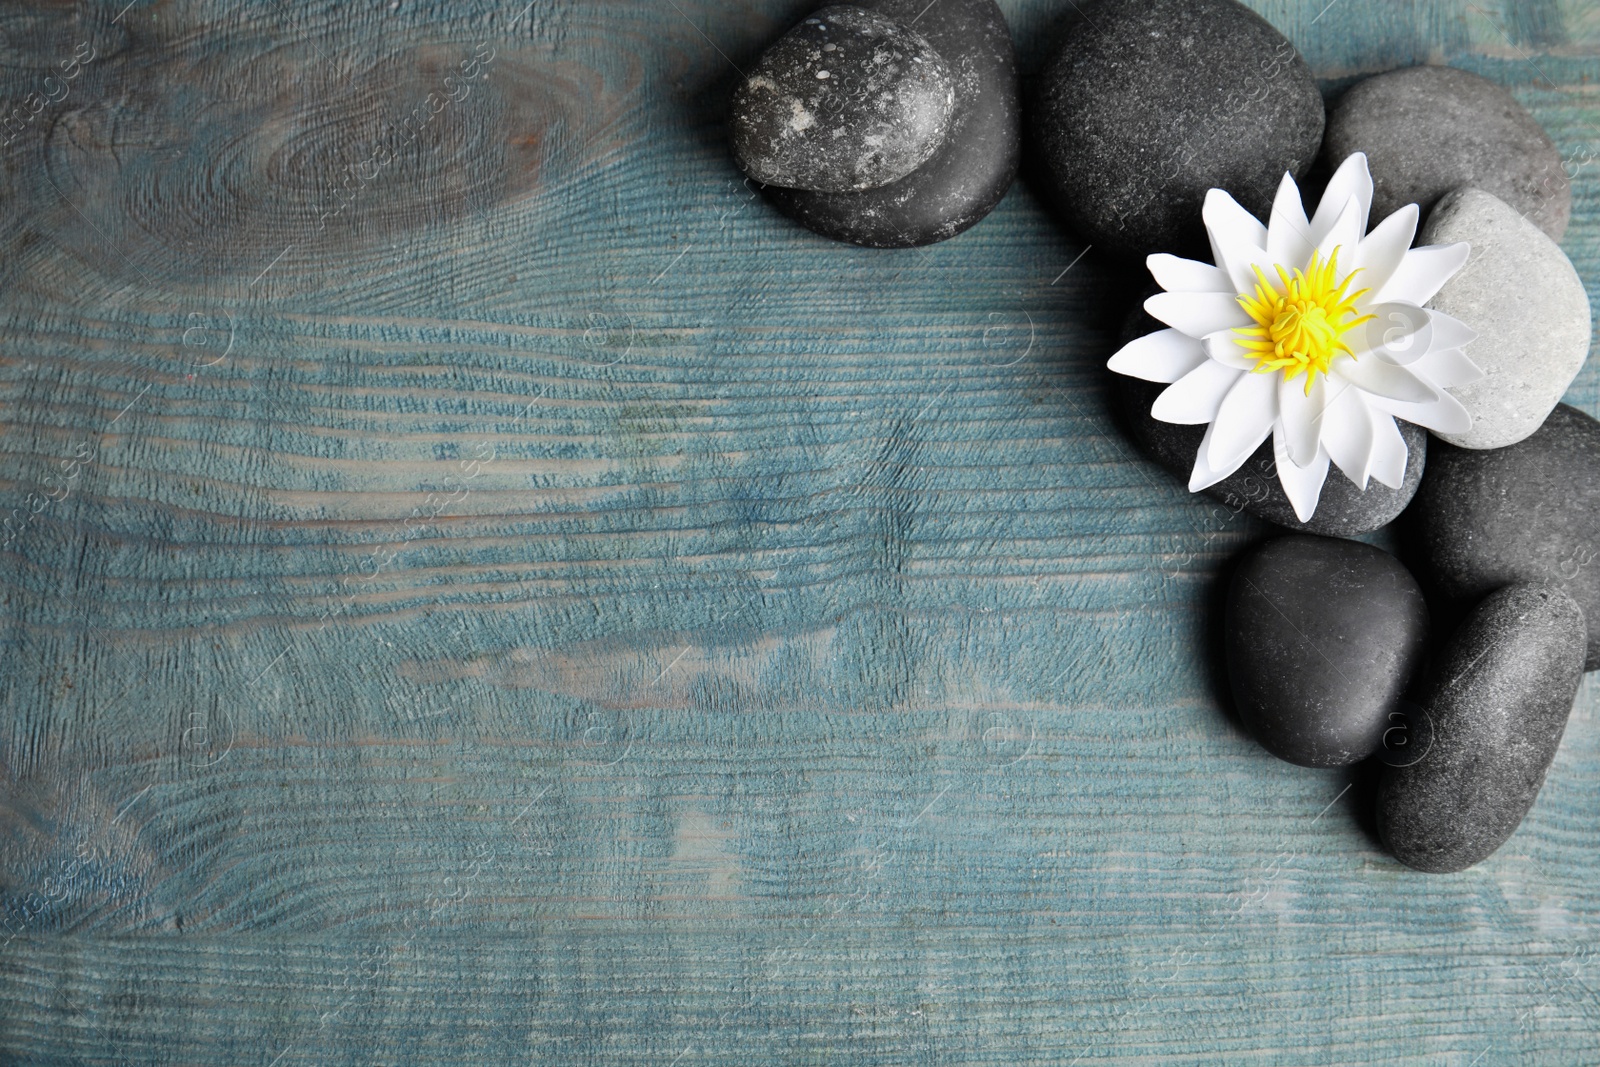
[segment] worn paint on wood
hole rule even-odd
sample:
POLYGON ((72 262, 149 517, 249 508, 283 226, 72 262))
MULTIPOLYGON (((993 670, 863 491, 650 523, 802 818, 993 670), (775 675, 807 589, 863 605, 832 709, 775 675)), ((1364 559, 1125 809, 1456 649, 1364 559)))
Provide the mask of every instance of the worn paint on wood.
MULTIPOLYGON (((0 505, 15 510, 0 559, 3 808, 0 1060, 25 1064, 690 1063, 1576 1063, 1600 1058, 1593 947, 1600 920, 1600 722, 1587 684, 1545 791, 1525 826, 1492 861, 1455 878, 1420 877, 1387 860, 1362 826, 1371 781, 1283 766, 1253 745, 1223 713, 1213 651, 1218 569, 1265 529, 1199 499, 1131 453, 1105 416, 1100 368, 1132 287, 1050 221, 1024 186, 970 234, 932 248, 888 253, 835 245, 793 227, 739 185, 719 125, 735 69, 806 10, 797 2, 297 4, 16 5, 0 13, 0 82, 11 116, 0 136, 0 505)), ((1577 176, 1569 252, 1600 297, 1600 18, 1585 0, 1256 0, 1332 87, 1399 64, 1450 61, 1507 84, 1551 129, 1577 176)), ((1035 70, 1066 4, 1010 0, 1023 66, 1035 70)), ((1600 411, 1600 372, 1589 369, 1568 399, 1600 411)))

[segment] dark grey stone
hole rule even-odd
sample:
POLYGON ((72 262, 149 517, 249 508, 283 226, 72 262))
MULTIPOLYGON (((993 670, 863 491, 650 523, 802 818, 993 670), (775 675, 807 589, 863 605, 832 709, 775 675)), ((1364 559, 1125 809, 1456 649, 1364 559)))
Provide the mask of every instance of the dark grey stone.
MULTIPOLYGON (((1494 450, 1469 450, 1434 441, 1423 482, 1407 522, 1416 541, 1419 576, 1447 599, 1467 604, 1511 582, 1544 582, 1569 594, 1591 619, 1600 619, 1600 422, 1563 403, 1555 408, 1540 429, 1517 444, 1494 450)), ((1589 635, 1585 669, 1600 669, 1600 627, 1589 635)))
MULTIPOLYGON (((1331 466, 1314 514, 1308 522, 1300 522, 1277 477, 1272 440, 1265 442, 1236 472, 1203 492, 1236 512, 1241 511, 1289 529, 1328 536, 1355 537, 1387 526, 1405 510, 1421 486, 1429 447, 1428 432, 1409 423, 1396 420, 1408 450, 1406 474, 1399 490, 1372 480, 1364 491, 1337 468, 1331 466)), ((1164 385, 1110 373, 1113 409, 1130 437, 1145 454, 1187 484, 1206 427, 1171 424, 1154 419, 1149 411, 1164 385)), ((1142 299, 1126 322, 1119 345, 1164 326, 1142 310, 1142 299)))
POLYGON ((1220 187, 1263 220, 1285 171, 1302 179, 1317 155, 1326 119, 1321 95, 1303 58, 1276 29, 1236 0, 1104 0, 1089 6, 1043 74, 1031 128, 1059 213, 1099 252, 1131 258, 1162 251, 1189 255, 1206 247, 1201 210, 1207 190, 1220 187))
POLYGON ((1440 197, 1460 186, 1475 186, 1506 202, 1558 242, 1563 236, 1571 214, 1571 189, 1558 149, 1540 125, 1504 88, 1470 72, 1443 66, 1421 66, 1394 71, 1363 80, 1348 90, 1330 114, 1323 155, 1334 166, 1356 151, 1366 152, 1374 182, 1373 221, 1379 220, 1406 204, 1416 203, 1426 212, 1440 197))
POLYGON ((1488 857, 1511 836, 1533 804, 1558 747, 1582 677, 1586 626, 1580 606, 1560 591, 1540 584, 1518 584, 1499 589, 1477 606, 1440 656, 1420 703, 1432 723, 1432 743, 1424 757, 1410 766, 1384 768, 1379 790, 1378 825, 1384 844, 1398 860, 1418 870, 1437 873, 1458 872, 1488 857))
POLYGON ((829 192, 869 189, 896 181, 916 169, 937 151, 949 130, 955 102, 955 74, 924 37, 890 19, 861 8, 841 5, 820 9, 777 41, 761 58, 734 94, 730 121, 733 152, 743 171, 759 182, 793 188, 829 192))
POLYGON ((993 0, 865 0, 859 6, 896 20, 922 34, 956 74, 955 110, 944 142, 930 159, 896 182, 863 191, 826 193, 767 186, 764 193, 781 211, 824 236, 873 247, 911 247, 949 239, 976 224, 1000 202, 1016 175, 1021 145, 1019 90, 1009 26, 993 0))
POLYGON ((1228 672, 1236 707, 1246 727, 1266 749, 1283 760, 1304 766, 1327 767, 1353 764, 1376 752, 1421 659, 1428 628, 1428 611, 1420 587, 1401 563, 1375 546, 1346 540, 1290 534, 1254 549, 1236 570, 1229 591, 1225 631, 1228 672))

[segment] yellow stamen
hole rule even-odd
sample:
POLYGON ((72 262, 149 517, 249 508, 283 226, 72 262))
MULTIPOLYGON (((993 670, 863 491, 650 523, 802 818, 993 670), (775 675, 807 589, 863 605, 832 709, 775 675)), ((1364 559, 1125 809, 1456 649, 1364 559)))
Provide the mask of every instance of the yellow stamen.
POLYGON ((1308 396, 1316 374, 1327 374, 1331 362, 1339 353, 1355 354, 1344 338, 1353 328, 1375 319, 1375 315, 1356 316, 1356 302, 1370 291, 1345 292, 1360 267, 1335 284, 1338 250, 1337 246, 1324 264, 1316 253, 1303 271, 1296 268, 1292 275, 1281 265, 1275 265, 1281 289, 1257 266, 1253 267, 1257 280, 1254 294, 1240 295, 1237 300, 1256 325, 1236 328, 1239 345, 1257 361, 1254 373, 1284 372, 1286 381, 1305 373, 1305 391, 1308 396))

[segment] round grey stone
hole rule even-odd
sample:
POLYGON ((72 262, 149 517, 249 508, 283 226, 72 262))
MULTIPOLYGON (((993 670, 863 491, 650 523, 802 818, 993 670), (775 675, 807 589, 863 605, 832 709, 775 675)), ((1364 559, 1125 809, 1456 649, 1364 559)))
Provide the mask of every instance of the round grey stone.
MULTIPOLYGON (((1468 605, 1504 585, 1516 582, 1544 582, 1572 596, 1589 619, 1600 620, 1600 423, 1578 409, 1559 404, 1537 432, 1517 444, 1498 450, 1466 450, 1435 442, 1417 499, 1407 519, 1415 538, 1418 574, 1445 600, 1468 605)), ((1600 624, 1589 634, 1586 670, 1600 669, 1600 624)))
POLYGON ((1031 127, 1058 211, 1099 252, 1133 258, 1160 251, 1188 253, 1205 247, 1201 208, 1210 188, 1226 189, 1249 211, 1265 219, 1284 173, 1302 178, 1317 156, 1325 121, 1324 104, 1307 64, 1289 41, 1258 15, 1234 0, 1103 0, 1088 7, 1044 73, 1031 127))
POLYGON ((1437 662, 1420 702, 1433 727, 1432 742, 1423 758, 1406 767, 1385 767, 1379 788, 1378 825, 1384 844, 1398 860, 1418 870, 1436 873, 1458 872, 1487 858, 1512 835, 1534 803, 1558 747, 1582 677, 1586 626, 1581 608, 1562 592, 1536 583, 1503 587, 1485 599, 1453 636, 1437 662))
POLYGON ((1390 72, 1361 81, 1347 91, 1329 116, 1323 154, 1334 167, 1356 151, 1366 152, 1374 183, 1373 221, 1378 221, 1406 204, 1417 203, 1425 212, 1443 195, 1460 186, 1476 186, 1500 198, 1558 242, 1563 236, 1571 214, 1571 189, 1558 148, 1540 125, 1505 88, 1467 71, 1441 66, 1419 66, 1390 72))
POLYGON ((1009 25, 993 0, 862 0, 862 7, 916 29, 939 53, 956 73, 955 109, 947 136, 932 157, 901 179, 869 190, 826 192, 767 186, 762 191, 777 208, 801 224, 827 237, 870 247, 897 248, 925 245, 953 237, 981 221, 1003 198, 1018 170, 1021 141, 1020 94, 1009 25))
POLYGON ((1353 764, 1377 752, 1421 659, 1428 626, 1428 612, 1422 592, 1404 565, 1378 548, 1355 541, 1296 535, 1275 539, 1250 552, 1235 573, 1229 591, 1225 629, 1228 672, 1236 707, 1250 733, 1273 755, 1301 766, 1328 767, 1353 764))
POLYGON ((868 189, 894 182, 915 170, 938 150, 949 131, 955 104, 955 74, 925 37, 889 18, 858 7, 840 5, 822 8, 787 33, 766 51, 734 94, 731 116, 732 148, 740 167, 758 182, 798 189, 833 192, 868 189))
POLYGON ((1463 433, 1437 435, 1464 448, 1491 449, 1513 444, 1533 433, 1557 404, 1587 358, 1592 330, 1588 294, 1573 264, 1554 241, 1505 202, 1481 189, 1465 188, 1451 192, 1438 202, 1421 232, 1418 244, 1470 243, 1470 259, 1428 305, 1465 322, 1478 335, 1465 352, 1486 374, 1482 379, 1450 390, 1472 415, 1473 425, 1463 433))

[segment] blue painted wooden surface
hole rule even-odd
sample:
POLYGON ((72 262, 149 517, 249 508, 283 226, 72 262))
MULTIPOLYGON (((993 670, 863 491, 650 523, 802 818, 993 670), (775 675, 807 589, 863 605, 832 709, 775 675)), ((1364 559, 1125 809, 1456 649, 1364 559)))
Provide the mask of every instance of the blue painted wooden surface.
MULTIPOLYGON (((1211 649, 1218 568, 1265 529, 1196 497, 1128 450, 1103 410, 1101 367, 1132 284, 1083 252, 1020 185, 988 221, 947 245, 894 253, 837 246, 793 227, 739 186, 719 123, 734 70, 807 9, 800 1, 295 4, 113 2, 6 7, 0 85, 11 112, 0 138, 0 504, 14 513, 0 561, 3 642, 0 1062, 34 1064, 1380 1064, 1599 1062, 1600 723, 1587 681, 1547 787, 1522 830, 1490 861, 1458 877, 1422 877, 1388 860, 1361 826, 1370 782, 1282 765, 1254 746, 1224 714, 1211 649)), ((1256 0, 1331 88, 1400 64, 1449 61, 1508 85, 1552 132, 1575 175, 1576 207, 1565 247, 1600 298, 1600 11, 1586 0, 1256 0)), ((1063 3, 1006 0, 1025 70, 1036 70, 1063 3)), ((1600 371, 1589 368, 1568 399, 1600 412, 1600 371)))

